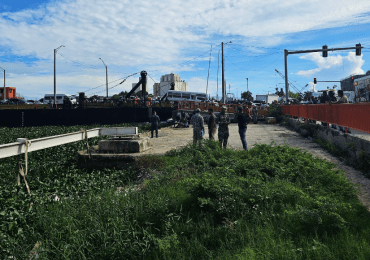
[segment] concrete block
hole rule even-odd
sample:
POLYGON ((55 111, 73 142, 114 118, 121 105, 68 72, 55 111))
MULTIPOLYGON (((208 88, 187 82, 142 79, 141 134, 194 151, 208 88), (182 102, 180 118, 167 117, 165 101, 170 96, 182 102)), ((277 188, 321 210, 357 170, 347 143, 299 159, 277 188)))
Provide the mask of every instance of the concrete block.
POLYGON ((139 153, 148 150, 150 147, 149 139, 147 138, 143 138, 141 139, 137 139, 127 140, 121 139, 105 140, 99 141, 98 148, 99 146, 99 152, 104 153, 139 153))
MULTIPOLYGON (((361 151, 364 151, 368 155, 370 155, 370 142, 366 140, 347 134, 343 134, 338 130, 319 125, 315 125, 315 133, 318 137, 323 139, 328 142, 335 144, 348 154, 352 159, 358 159, 360 155, 361 151)), ((297 119, 287 118, 286 121, 288 125, 295 129, 295 131, 305 135, 306 131, 300 127, 301 125, 297 119)))
POLYGON ((276 122, 276 118, 274 117, 267 117, 266 119, 268 124, 275 124, 276 122))

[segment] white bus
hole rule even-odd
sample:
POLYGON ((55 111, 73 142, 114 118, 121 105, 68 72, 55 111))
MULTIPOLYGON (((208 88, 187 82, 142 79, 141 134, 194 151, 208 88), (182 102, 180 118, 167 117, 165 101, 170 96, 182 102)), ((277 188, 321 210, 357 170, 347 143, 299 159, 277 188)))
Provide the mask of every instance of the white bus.
MULTIPOLYGON (((56 94, 56 104, 63 104, 63 101, 65 97, 67 97, 71 100, 72 104, 75 104, 76 102, 76 98, 71 96, 72 95, 64 94, 56 94)), ((50 99, 54 104, 54 94, 45 94, 44 99, 44 104, 49 104, 50 99)))
POLYGON ((167 98, 168 98, 169 101, 189 101, 202 102, 206 101, 207 97, 206 93, 196 92, 180 91, 170 90, 165 94, 164 99, 167 98))

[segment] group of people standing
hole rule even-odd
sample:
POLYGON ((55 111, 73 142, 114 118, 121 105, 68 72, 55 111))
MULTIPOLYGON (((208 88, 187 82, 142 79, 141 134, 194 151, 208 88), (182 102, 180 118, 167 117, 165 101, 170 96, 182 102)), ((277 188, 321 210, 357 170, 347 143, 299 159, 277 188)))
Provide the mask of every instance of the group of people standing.
MULTIPOLYGON (((227 107, 223 106, 220 113, 215 117, 213 109, 208 109, 209 116, 208 123, 208 129, 209 139, 215 140, 215 137, 217 128, 217 124, 219 125, 218 130, 218 139, 220 143, 221 147, 226 149, 229 136, 229 130, 230 118, 227 113, 227 107)), ((191 123, 193 126, 193 143, 195 144, 201 141, 205 132, 204 125, 204 120, 200 113, 201 112, 198 107, 191 119, 191 123)), ((245 114, 242 113, 242 107, 238 107, 238 112, 236 116, 237 121, 239 129, 239 133, 244 150, 247 150, 247 144, 245 134, 246 136, 247 126, 251 119, 249 113, 245 114)))

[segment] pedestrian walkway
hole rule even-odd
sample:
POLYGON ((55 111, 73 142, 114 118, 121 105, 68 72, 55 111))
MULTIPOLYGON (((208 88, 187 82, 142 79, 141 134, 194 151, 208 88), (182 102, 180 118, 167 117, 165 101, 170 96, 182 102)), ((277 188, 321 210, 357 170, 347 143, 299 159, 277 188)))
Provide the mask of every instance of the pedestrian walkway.
MULTIPOLYGON (((270 145, 273 141, 273 145, 288 145, 288 146, 301 149, 310 153, 315 157, 329 161, 335 164, 337 169, 341 169, 346 173, 346 177, 353 183, 359 185, 358 192, 359 199, 370 211, 370 179, 364 177, 362 173, 345 164, 322 148, 318 144, 307 138, 303 137, 296 132, 279 125, 259 123, 260 124, 249 124, 246 134, 248 149, 252 149, 255 144, 266 144, 270 145)), ((192 142, 192 127, 181 129, 169 128, 162 128, 159 132, 159 138, 149 139, 153 148, 144 153, 146 154, 163 154, 170 150, 182 147, 192 142)), ((242 144, 239 136, 237 124, 230 124, 229 128, 230 134, 228 144, 228 148, 232 148, 236 150, 242 150, 242 144)), ((205 132, 206 133, 204 137, 208 139, 208 130, 206 126, 205 132)))

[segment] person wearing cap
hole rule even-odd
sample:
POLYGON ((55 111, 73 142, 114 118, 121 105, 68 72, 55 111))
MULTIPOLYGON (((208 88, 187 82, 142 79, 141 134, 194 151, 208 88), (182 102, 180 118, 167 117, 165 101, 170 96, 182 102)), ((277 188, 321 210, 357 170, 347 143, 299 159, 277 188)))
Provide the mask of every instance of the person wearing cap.
POLYGON ((249 115, 245 115, 242 113, 243 111, 242 107, 238 107, 238 112, 236 116, 236 118, 238 123, 239 133, 242 144, 244 150, 247 150, 246 133, 247 129, 247 125, 250 121, 250 117, 249 115))
POLYGON ((213 112, 213 110, 214 109, 210 108, 208 110, 210 117, 209 115, 208 124, 209 139, 215 141, 215 136, 217 127, 216 124, 216 117, 213 112))
POLYGON ((227 109, 226 106, 222 106, 221 113, 219 113, 216 119, 216 121, 219 125, 218 134, 218 138, 220 143, 222 147, 226 149, 229 135, 229 128, 228 126, 230 122, 230 118, 229 115, 226 114, 227 109))
POLYGON ((153 138, 153 134, 155 130, 156 136, 157 139, 158 137, 158 127, 160 120, 159 116, 156 113, 156 111, 154 111, 152 116, 151 117, 151 138, 153 138))
POLYGON ((202 116, 200 114, 200 109, 198 108, 194 111, 195 113, 191 119, 191 123, 193 126, 193 144, 195 145, 198 141, 200 142, 203 138, 202 130, 204 134, 204 120, 202 116))

